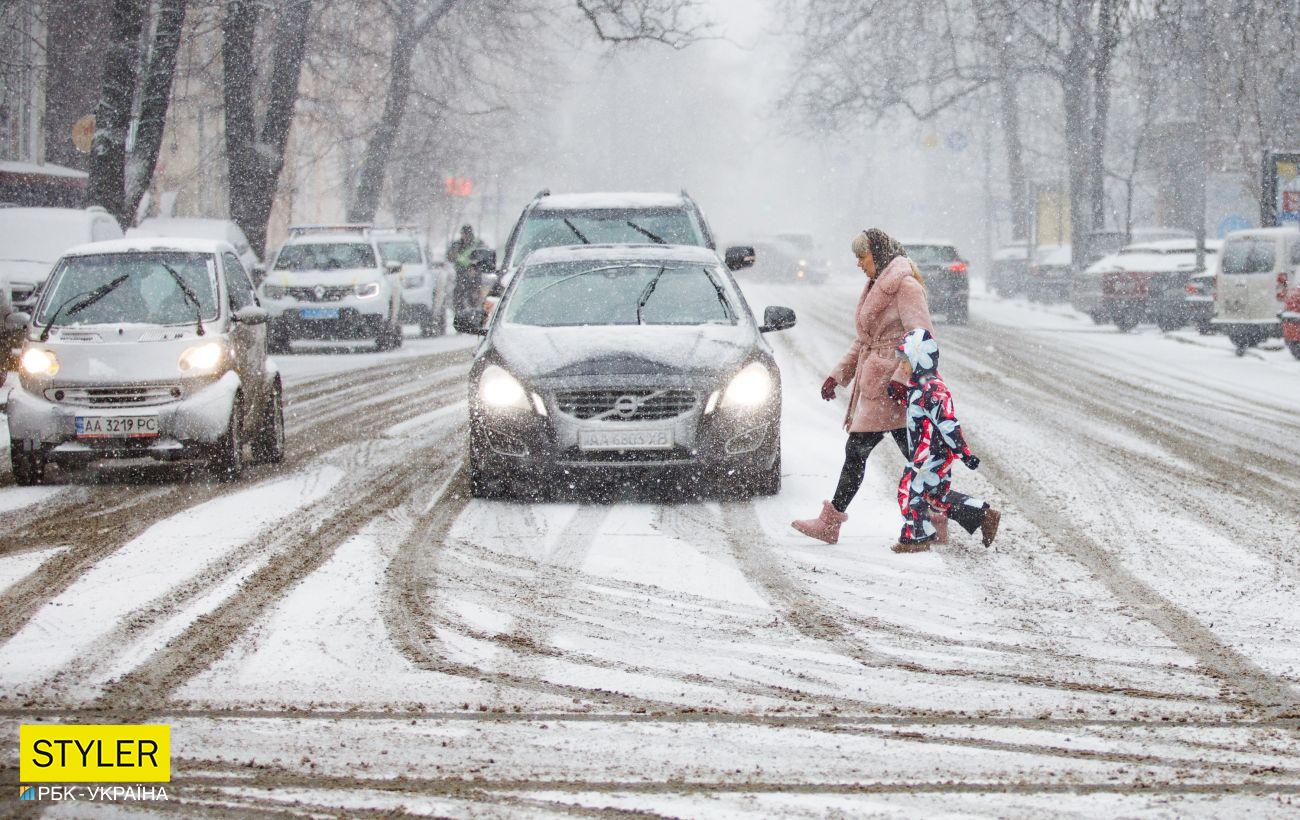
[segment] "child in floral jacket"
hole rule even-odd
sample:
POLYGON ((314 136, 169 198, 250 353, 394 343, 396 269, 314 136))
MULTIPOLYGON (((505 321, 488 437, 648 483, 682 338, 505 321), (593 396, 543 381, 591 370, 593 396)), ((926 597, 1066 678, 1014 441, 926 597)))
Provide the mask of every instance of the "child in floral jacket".
POLYGON ((895 553, 929 551, 931 542, 947 543, 947 520, 954 520, 971 534, 980 529, 985 547, 991 545, 997 533, 1001 513, 981 500, 950 489, 950 475, 953 462, 959 459, 971 470, 978 468, 979 459, 971 453, 955 414, 952 396, 937 371, 938 343, 925 328, 916 328, 907 333, 896 349, 898 357, 904 360, 904 372, 910 372, 910 382, 905 386, 907 434, 909 461, 899 486, 898 495, 904 523, 898 542, 891 548, 895 553))

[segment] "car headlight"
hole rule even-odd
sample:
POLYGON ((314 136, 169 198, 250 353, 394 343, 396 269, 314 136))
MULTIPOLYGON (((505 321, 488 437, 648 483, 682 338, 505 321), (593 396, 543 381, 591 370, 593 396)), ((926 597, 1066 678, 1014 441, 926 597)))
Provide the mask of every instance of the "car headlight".
POLYGON ((263 285, 263 293, 265 297, 275 300, 279 300, 284 299, 287 293, 286 287, 273 285, 263 285))
POLYGON ((373 298, 380 294, 380 284, 377 282, 365 282, 355 286, 355 293, 357 297, 362 299, 373 298))
POLYGON ((188 348, 182 352, 178 362, 178 367, 181 372, 186 374, 197 373, 206 373, 214 371, 222 364, 226 357, 226 349, 224 345, 218 342, 209 342, 188 348))
POLYGON ((517 379, 503 368, 496 365, 489 365, 480 376, 478 387, 479 395, 484 404, 493 409, 518 409, 527 410, 532 409, 527 392, 517 379))
POLYGON ((24 373, 35 376, 53 376, 59 371, 59 362, 53 351, 37 348, 29 348, 21 356, 20 365, 24 373))
POLYGON ((425 276, 422 274, 413 274, 411 275, 403 276, 402 281, 403 287, 410 288, 414 288, 423 287, 425 280, 425 276))
POLYGON ((772 378, 767 368, 760 362, 752 362, 733 377, 727 386, 722 399, 722 406, 746 409, 756 408, 767 401, 772 391, 772 378))

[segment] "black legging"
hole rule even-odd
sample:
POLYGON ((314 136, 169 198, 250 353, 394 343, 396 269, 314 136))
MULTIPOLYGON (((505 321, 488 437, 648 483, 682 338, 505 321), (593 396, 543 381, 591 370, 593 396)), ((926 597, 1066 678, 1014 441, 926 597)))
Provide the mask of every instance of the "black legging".
MULTIPOLYGON (((877 444, 883 439, 885 432, 859 432, 849 434, 845 449, 845 460, 837 487, 831 503, 839 512, 844 512, 856 494, 864 478, 867 459, 877 444)), ((906 428, 898 428, 887 432, 891 434, 904 458, 908 457, 906 428)))

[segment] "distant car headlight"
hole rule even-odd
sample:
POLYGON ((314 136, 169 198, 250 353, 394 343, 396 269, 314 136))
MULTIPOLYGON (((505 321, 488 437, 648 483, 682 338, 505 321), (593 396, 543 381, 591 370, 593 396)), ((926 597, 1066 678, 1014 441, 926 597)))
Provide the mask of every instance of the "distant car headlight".
POLYGON ((178 367, 181 372, 186 374, 211 372, 217 369, 226 358, 226 349, 224 345, 218 342, 209 342, 188 348, 183 351, 178 361, 178 367))
POLYGON ((287 289, 282 286, 268 284, 263 286, 263 293, 265 297, 275 300, 280 300, 285 298, 287 294, 287 289))
POLYGON ((377 297, 380 293, 380 284, 377 282, 367 282, 356 285, 355 289, 355 293, 358 298, 366 299, 377 297))
POLYGON ((424 274, 413 274, 404 276, 403 275, 402 282, 403 287, 408 288, 415 288, 422 287, 425 282, 425 278, 424 274))
POLYGON ((760 406, 767 401, 772 391, 772 378, 767 368, 761 362, 753 362, 741 370, 730 382, 726 388, 722 400, 722 407, 750 409, 760 406))
POLYGON ((20 362, 23 372, 35 376, 54 376, 59 371, 59 362, 53 351, 36 348, 30 348, 23 353, 20 362))
POLYGON ((478 387, 479 395, 484 404, 493 409, 517 409, 528 410, 533 409, 526 391, 517 379, 504 369, 496 365, 489 365, 480 376, 478 387))

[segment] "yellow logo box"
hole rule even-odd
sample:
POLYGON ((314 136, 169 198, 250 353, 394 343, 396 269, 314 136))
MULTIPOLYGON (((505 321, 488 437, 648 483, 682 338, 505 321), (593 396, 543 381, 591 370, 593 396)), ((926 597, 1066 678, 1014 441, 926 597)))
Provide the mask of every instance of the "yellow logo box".
POLYGON ((170 725, 75 725, 32 724, 20 726, 20 783, 115 782, 170 782, 170 725))

